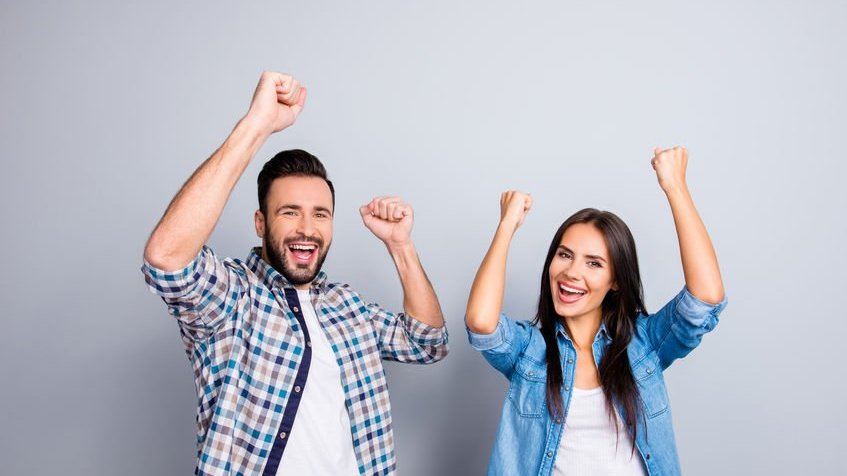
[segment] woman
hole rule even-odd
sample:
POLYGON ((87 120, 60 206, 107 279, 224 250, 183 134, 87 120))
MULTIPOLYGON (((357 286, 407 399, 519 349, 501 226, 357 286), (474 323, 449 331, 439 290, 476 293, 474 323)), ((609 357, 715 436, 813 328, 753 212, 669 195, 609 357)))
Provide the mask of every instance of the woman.
POLYGON ((511 381, 487 474, 504 475, 671 475, 680 473, 668 400, 662 373, 675 359, 686 356, 717 323, 717 318, 726 303, 716 255, 686 186, 687 150, 679 147, 666 150, 656 149, 651 163, 671 208, 677 232, 685 279, 684 289, 656 314, 646 315, 634 241, 628 228, 616 215, 592 209, 581 210, 564 222, 553 238, 543 267, 538 312, 533 322, 515 321, 500 314, 504 290, 507 253, 512 237, 531 207, 531 196, 518 192, 504 192, 501 197, 501 219, 492 243, 478 271, 469 298, 466 319, 471 345, 511 381))

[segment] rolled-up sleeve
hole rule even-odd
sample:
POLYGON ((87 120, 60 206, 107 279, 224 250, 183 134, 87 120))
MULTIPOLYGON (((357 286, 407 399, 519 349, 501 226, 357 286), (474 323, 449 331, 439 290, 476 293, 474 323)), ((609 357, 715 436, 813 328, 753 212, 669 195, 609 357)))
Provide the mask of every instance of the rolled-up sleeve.
POLYGON ((509 378, 513 372, 516 361, 528 344, 534 327, 527 321, 515 321, 501 313, 496 329, 490 334, 484 334, 476 333, 466 328, 471 347, 480 352, 489 364, 509 378))
POLYGON ((639 323, 646 331, 651 343, 659 358, 663 368, 667 368, 674 360, 684 357, 699 345, 704 335, 714 329, 718 323, 720 314, 726 306, 728 301, 726 297, 718 304, 710 304, 700 300, 690 293, 686 286, 681 291, 659 311, 648 317, 642 316, 639 323))
POLYGON ((168 307, 168 312, 176 318, 185 334, 194 341, 206 338, 220 326, 236 305, 243 288, 241 281, 243 277, 220 261, 211 249, 203 247, 194 260, 181 270, 167 271, 157 268, 145 260, 141 269, 148 287, 153 293, 161 297, 168 307))
POLYGON ((371 303, 366 306, 379 336, 380 353, 383 359, 409 363, 420 363, 425 364, 437 362, 446 357, 449 351, 447 330, 445 325, 438 327, 431 326, 405 313, 394 313, 387 311, 378 305, 371 303))

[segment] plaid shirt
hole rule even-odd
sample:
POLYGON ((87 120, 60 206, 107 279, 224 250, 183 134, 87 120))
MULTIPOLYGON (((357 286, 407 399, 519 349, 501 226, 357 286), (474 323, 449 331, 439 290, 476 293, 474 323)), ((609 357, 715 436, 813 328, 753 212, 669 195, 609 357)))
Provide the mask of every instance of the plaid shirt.
MULTIPOLYGON (((260 258, 258 247, 252 250, 246 262, 236 259, 219 260, 206 246, 184 270, 165 272, 145 262, 142 268, 148 286, 167 303, 169 313, 177 318, 187 353, 192 364, 198 397, 197 420, 198 461, 196 475, 250 474, 274 474, 287 441, 286 429, 290 430, 308 374, 311 346, 293 285, 260 258)), ((347 285, 328 283, 324 272, 320 272, 309 288, 313 306, 341 370, 341 381, 351 424, 351 436, 361 475, 391 475, 396 473, 390 405, 382 359, 415 363, 433 363, 447 356, 447 328, 433 328, 403 313, 390 313, 375 304, 366 303, 347 285)))

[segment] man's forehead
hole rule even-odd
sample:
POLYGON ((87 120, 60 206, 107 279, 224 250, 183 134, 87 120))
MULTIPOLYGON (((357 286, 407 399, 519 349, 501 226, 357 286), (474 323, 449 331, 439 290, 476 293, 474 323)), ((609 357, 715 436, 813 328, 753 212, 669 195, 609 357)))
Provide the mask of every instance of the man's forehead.
POLYGON ((277 178, 271 185, 268 196, 269 205, 276 206, 284 204, 294 204, 302 206, 319 207, 332 209, 332 193, 326 181, 320 177, 308 176, 286 176, 288 177, 277 178))

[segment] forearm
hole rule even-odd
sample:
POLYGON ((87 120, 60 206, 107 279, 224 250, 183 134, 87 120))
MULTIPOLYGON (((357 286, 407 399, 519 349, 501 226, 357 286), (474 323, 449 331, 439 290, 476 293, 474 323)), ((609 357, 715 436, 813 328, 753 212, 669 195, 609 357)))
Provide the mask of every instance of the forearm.
POLYGON ((413 244, 411 242, 404 245, 387 247, 393 260, 399 276, 403 290, 404 296, 403 304, 405 312, 421 322, 430 326, 439 328, 444 325, 443 314, 436 294, 424 270, 413 244))
POLYGON ((491 334, 496 330, 500 315, 504 295, 507 258, 510 244, 515 230, 502 224, 498 227, 491 245, 480 266, 475 278, 471 289, 466 312, 466 323, 471 332, 481 334, 491 334))
POLYGON ((256 126, 248 119, 242 119, 219 149, 195 171, 174 198, 148 240, 144 255, 149 263, 163 270, 172 271, 180 269, 191 262, 208 239, 212 232, 236 183, 270 133, 256 126))
POLYGON ((685 185, 665 191, 672 211, 679 242, 680 252, 685 281, 689 292, 702 301, 715 305, 724 299, 724 290, 716 254, 706 229, 696 209, 692 197, 685 185))

